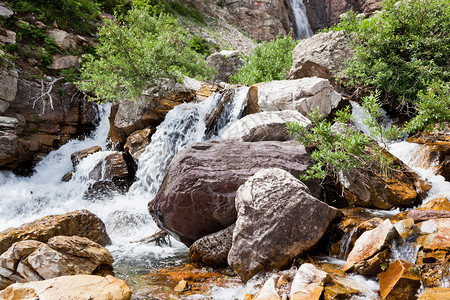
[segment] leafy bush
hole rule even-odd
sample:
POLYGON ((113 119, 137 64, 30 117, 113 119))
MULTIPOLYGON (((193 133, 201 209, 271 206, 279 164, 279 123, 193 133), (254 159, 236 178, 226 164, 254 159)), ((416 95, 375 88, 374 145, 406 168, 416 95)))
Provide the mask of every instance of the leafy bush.
POLYGON ((231 76, 230 81, 233 83, 250 85, 261 82, 286 79, 286 76, 292 64, 292 52, 298 42, 289 35, 284 37, 278 36, 275 41, 264 42, 260 45, 256 47, 250 55, 244 57, 246 64, 239 69, 236 75, 231 76))
POLYGON ((177 13, 182 16, 186 17, 200 24, 205 24, 204 18, 203 17, 200 11, 194 8, 188 8, 181 3, 179 2, 173 1, 175 2, 169 2, 169 6, 171 10, 177 13))
POLYGON ((341 23, 334 28, 334 30, 344 30, 351 41, 356 51, 352 59, 347 62, 347 66, 340 76, 348 79, 348 85, 355 88, 365 87, 373 90, 378 89, 384 92, 385 97, 394 108, 394 104, 407 108, 418 102, 420 93, 426 90, 429 82, 436 80, 450 82, 449 62, 450 58, 450 2, 446 0, 386 0, 382 3, 383 9, 370 18, 364 19, 352 12, 345 14, 341 23))
POLYGON ((106 100, 135 99, 147 89, 153 86, 161 78, 171 78, 181 80, 183 74, 204 79, 211 75, 213 71, 206 64, 202 56, 187 46, 187 34, 177 23, 175 19, 165 14, 154 15, 149 7, 141 7, 130 10, 126 17, 119 22, 108 22, 99 30, 99 39, 100 45, 96 48, 96 55, 84 55, 82 64, 80 88, 86 91, 93 91, 99 99, 106 100))

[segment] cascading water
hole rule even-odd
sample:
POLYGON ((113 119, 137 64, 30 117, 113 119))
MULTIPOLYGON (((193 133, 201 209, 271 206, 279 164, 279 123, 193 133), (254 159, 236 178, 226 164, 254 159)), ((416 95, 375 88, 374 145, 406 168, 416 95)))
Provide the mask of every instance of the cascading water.
POLYGON ((306 9, 304 5, 302 0, 290 0, 290 3, 292 8, 294 19, 294 29, 295 37, 298 39, 302 39, 310 37, 314 34, 313 33, 310 27, 306 13, 306 9))

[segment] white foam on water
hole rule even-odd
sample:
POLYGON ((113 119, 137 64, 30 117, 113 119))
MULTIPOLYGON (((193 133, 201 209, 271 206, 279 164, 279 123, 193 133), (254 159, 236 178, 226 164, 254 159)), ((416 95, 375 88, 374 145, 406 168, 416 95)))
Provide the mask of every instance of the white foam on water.
POLYGON ((310 27, 308 19, 306 13, 306 9, 304 5, 302 0, 290 0, 290 3, 292 8, 294 19, 294 29, 295 37, 298 39, 302 39, 310 37, 314 34, 313 33, 310 27))

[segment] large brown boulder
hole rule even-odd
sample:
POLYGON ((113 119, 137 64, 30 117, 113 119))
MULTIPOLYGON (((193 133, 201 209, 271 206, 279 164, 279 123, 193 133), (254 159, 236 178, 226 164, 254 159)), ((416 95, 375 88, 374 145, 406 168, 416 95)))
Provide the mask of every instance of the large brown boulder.
POLYGON ((289 73, 289 79, 295 79, 315 76, 328 79, 334 86, 336 82, 334 76, 342 69, 344 60, 348 59, 353 55, 353 51, 348 44, 342 31, 322 33, 317 34, 307 39, 302 40, 295 48, 293 52, 293 64, 289 73))
POLYGON ((333 88, 330 84, 329 80, 316 77, 311 77, 292 80, 285 80, 260 83, 254 85, 250 87, 247 98, 247 110, 248 114, 267 111, 296 110, 305 116, 312 112, 317 108, 326 117, 330 114, 333 109, 337 107, 341 100, 341 96, 333 88))
MULTIPOLYGON (((159 190, 155 197, 148 205, 150 213, 160 228, 169 232, 185 244, 190 246, 193 242, 202 237, 228 227, 236 221, 237 214, 235 208, 234 199, 237 189, 251 176, 261 169, 275 167, 283 169, 296 176, 306 171, 313 163, 304 147, 295 142, 264 142, 208 141, 196 143, 179 153, 171 163, 159 190)), ((311 191, 319 197, 320 188, 311 186, 311 191)))
POLYGON ((86 210, 80 210, 60 215, 52 215, 44 217, 33 222, 24 224, 17 228, 10 228, 0 232, 0 254, 4 252, 16 242, 26 240, 36 240, 42 242, 46 242, 51 238, 55 236, 62 235, 70 236, 75 235, 88 238, 93 241, 103 246, 108 245, 111 241, 106 232, 105 224, 97 216, 86 210))
POLYGON ((238 215, 233 235, 232 246, 228 255, 228 262, 231 267, 245 282, 260 272, 288 267, 294 258, 315 246, 325 233, 329 225, 338 213, 337 209, 331 207, 310 195, 308 187, 286 171, 276 168, 260 170, 246 181, 239 189, 236 194, 235 203, 238 215))
POLYGON ((0 257, 0 275, 5 286, 9 282, 17 282, 38 281, 62 276, 84 274, 90 275, 103 269, 112 270, 112 264, 114 260, 108 250, 102 246, 84 237, 72 236, 57 236, 50 239, 47 244, 33 240, 20 241, 15 243, 5 252, 0 257))
POLYGON ((126 285, 125 281, 115 278, 109 275, 105 277, 90 275, 76 275, 74 276, 64 276, 41 281, 14 284, 0 292, 0 299, 16 300, 23 299, 30 299, 51 300, 60 299, 83 300, 89 299, 96 300, 130 300, 132 293, 131 289, 126 285))
POLYGON ((421 284, 418 272, 414 272, 415 265, 413 263, 401 260, 396 260, 390 264, 386 271, 378 275, 380 286, 380 293, 383 299, 392 300, 407 300, 412 299, 417 292, 421 284))

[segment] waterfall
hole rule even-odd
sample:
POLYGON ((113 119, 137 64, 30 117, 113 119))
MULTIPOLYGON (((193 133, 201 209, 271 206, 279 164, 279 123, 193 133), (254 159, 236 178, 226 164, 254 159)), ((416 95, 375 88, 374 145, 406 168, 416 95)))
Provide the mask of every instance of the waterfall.
POLYGON ((314 34, 313 33, 310 27, 306 13, 306 9, 304 5, 302 0, 290 0, 290 3, 292 8, 294 19, 294 29, 295 37, 298 39, 302 39, 310 37, 314 34))

